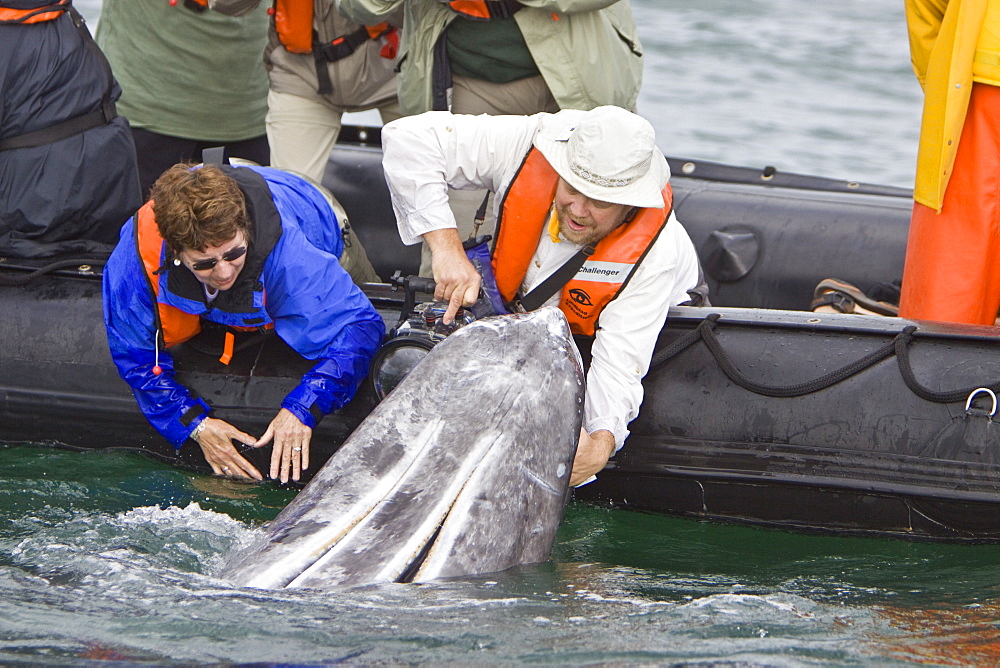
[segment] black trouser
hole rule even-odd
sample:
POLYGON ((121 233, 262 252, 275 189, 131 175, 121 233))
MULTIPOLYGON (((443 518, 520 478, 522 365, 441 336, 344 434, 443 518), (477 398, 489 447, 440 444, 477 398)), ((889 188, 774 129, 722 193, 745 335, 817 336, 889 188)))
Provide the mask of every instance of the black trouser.
POLYGON ((204 149, 225 146, 227 156, 231 158, 243 158, 265 166, 270 164, 270 153, 266 135, 236 142, 192 140, 164 135, 139 128, 132 128, 132 133, 137 152, 140 183, 144 197, 148 199, 150 189, 158 177, 166 170, 177 163, 186 162, 202 162, 201 154, 204 149))

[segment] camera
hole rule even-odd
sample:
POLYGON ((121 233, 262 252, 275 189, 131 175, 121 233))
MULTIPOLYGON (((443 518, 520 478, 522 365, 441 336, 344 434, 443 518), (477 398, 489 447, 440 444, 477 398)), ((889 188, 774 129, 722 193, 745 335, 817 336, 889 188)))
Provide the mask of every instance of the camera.
POLYGON ((400 277, 397 272, 390 280, 404 289, 404 300, 399 320, 394 328, 390 330, 387 341, 374 356, 369 377, 376 400, 381 401, 429 352, 434 346, 459 328, 476 320, 475 309, 459 308, 453 323, 443 324, 443 318, 449 303, 437 301, 416 302, 416 293, 433 294, 435 285, 433 280, 414 276, 400 277))

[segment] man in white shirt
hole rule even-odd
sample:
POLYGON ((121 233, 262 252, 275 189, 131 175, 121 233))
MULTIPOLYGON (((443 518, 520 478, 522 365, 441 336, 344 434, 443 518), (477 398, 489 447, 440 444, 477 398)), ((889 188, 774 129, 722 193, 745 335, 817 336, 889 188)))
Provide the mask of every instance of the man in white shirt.
POLYGON ((696 252, 687 233, 672 214, 668 164, 655 143, 654 129, 646 120, 619 107, 603 106, 586 112, 573 110, 527 116, 465 116, 436 111, 396 120, 383 128, 384 167, 402 240, 408 245, 424 240, 431 247, 436 299, 450 302, 444 321, 449 323, 460 306, 473 304, 479 296, 481 279, 464 252, 448 200, 447 189, 488 189, 496 193, 497 238, 493 252, 493 268, 502 297, 511 302, 532 290, 575 257, 586 262, 544 304, 561 308, 578 340, 592 341, 583 427, 570 484, 579 485, 601 470, 628 435, 627 424, 637 416, 643 395, 642 381, 669 307, 706 296, 696 252))

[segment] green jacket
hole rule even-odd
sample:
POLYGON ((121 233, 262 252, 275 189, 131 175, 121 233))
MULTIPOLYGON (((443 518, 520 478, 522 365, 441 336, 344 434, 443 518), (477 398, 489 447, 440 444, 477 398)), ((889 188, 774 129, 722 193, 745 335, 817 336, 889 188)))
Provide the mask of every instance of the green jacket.
POLYGON ((267 39, 268 15, 264 6, 241 17, 231 17, 213 11, 197 12, 187 8, 182 0, 173 5, 165 0, 104 0, 95 38, 107 57, 123 92, 117 108, 132 126, 173 137, 211 141, 241 141, 265 135, 268 83, 262 56, 267 39))
MULTIPOLYGON (((589 109, 603 105, 615 105, 634 111, 642 77, 642 50, 628 0, 521 0, 523 7, 514 16, 533 58, 560 108, 589 109)), ((403 114, 416 114, 433 109, 433 73, 435 45, 449 23, 459 16, 440 0, 339 0, 339 11, 361 23, 368 24, 381 22, 400 6, 404 4, 404 27, 400 58, 399 99, 403 114)))

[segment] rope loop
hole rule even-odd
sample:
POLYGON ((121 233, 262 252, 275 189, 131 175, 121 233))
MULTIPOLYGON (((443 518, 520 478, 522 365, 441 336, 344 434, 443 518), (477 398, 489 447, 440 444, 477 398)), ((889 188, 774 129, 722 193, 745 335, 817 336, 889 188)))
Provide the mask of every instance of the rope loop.
POLYGON ((977 392, 985 392, 994 397, 994 413, 997 405, 996 394, 1000 394, 1000 381, 983 387, 973 387, 941 392, 928 389, 917 380, 912 368, 910 350, 917 327, 909 324, 889 342, 852 363, 807 382, 791 385, 766 385, 748 378, 735 364, 719 342, 715 330, 721 314, 714 313, 707 316, 697 327, 654 355, 651 361, 650 369, 663 364, 698 341, 702 340, 723 372, 733 383, 753 393, 774 398, 788 398, 802 396, 826 389, 851 377, 895 355, 900 373, 905 384, 917 396, 934 403, 953 403, 971 399, 977 392))
POLYGON ((965 410, 967 414, 972 414, 972 401, 977 394, 983 393, 988 395, 992 400, 992 408, 988 414, 989 418, 996 414, 998 402, 997 395, 990 389, 981 387, 974 390, 969 395, 966 401, 965 410))

